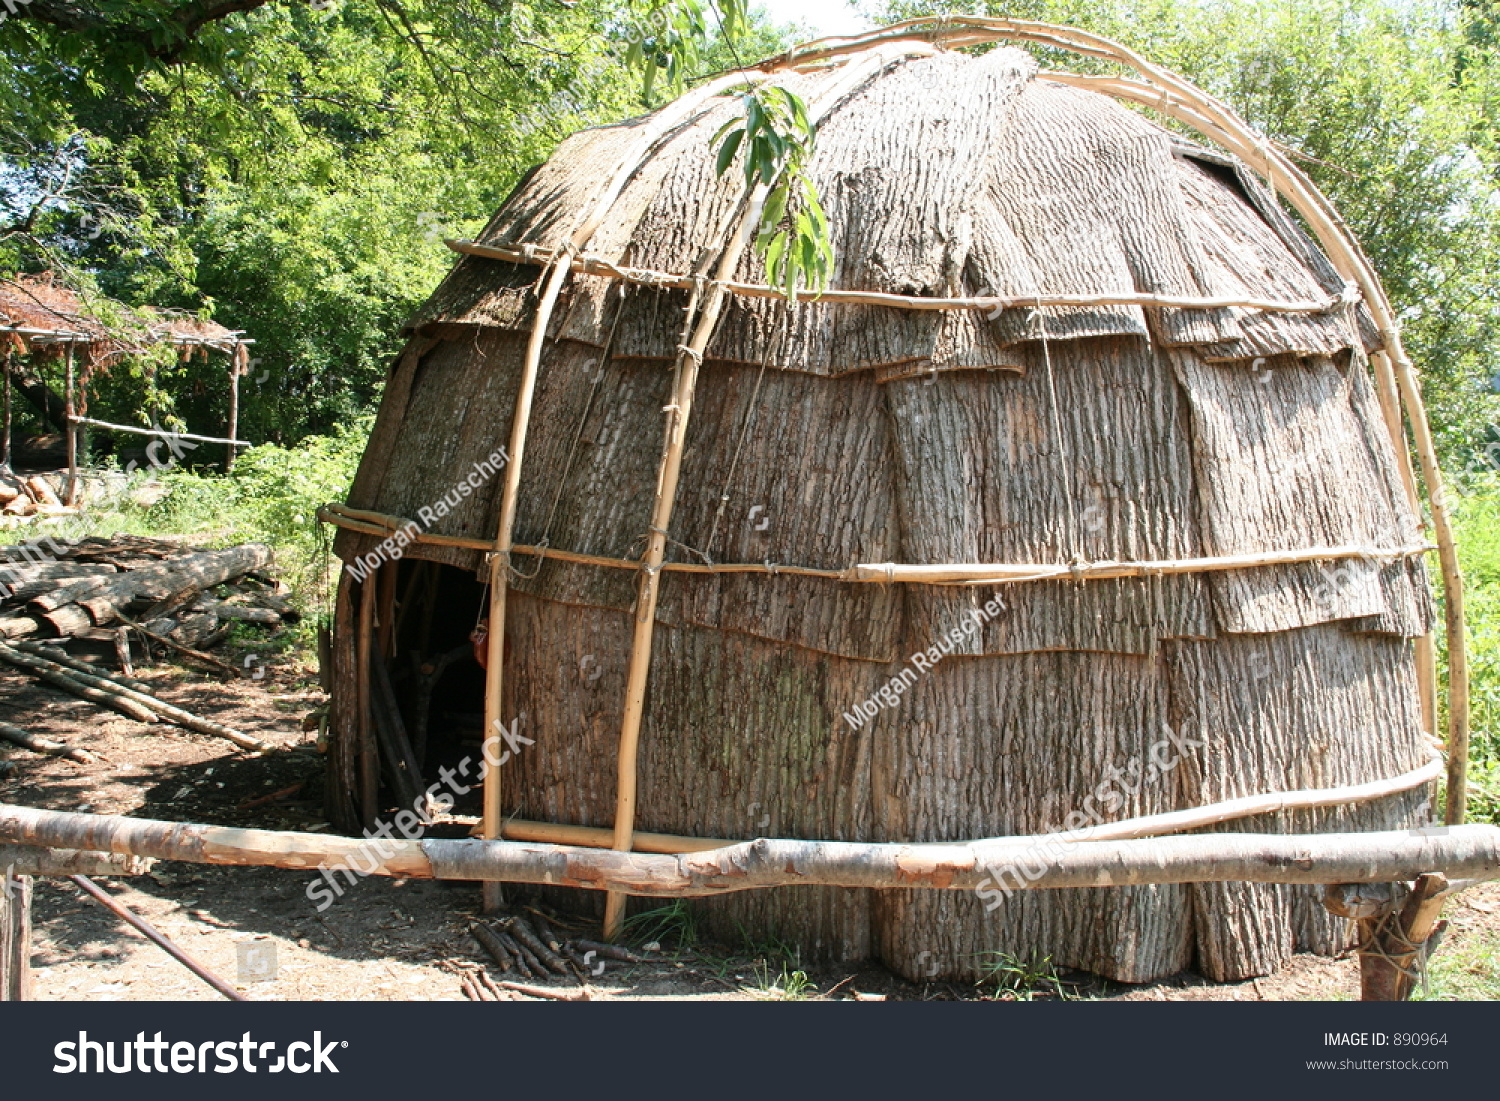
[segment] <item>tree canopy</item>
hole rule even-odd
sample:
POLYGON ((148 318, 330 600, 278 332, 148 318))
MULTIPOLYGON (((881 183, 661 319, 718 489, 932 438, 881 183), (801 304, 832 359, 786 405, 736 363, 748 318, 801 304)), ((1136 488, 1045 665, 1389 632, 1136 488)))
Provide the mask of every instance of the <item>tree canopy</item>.
MULTIPOLYGON (((706 6, 698 0, 377 0, 16 0, 16 13, 0 23, 0 50, 9 62, 0 84, 0 269, 63 267, 72 278, 120 300, 195 310, 257 339, 241 420, 244 438, 291 443, 371 408, 402 322, 453 260, 441 238, 474 233, 521 174, 575 129, 642 110, 642 69, 657 76, 647 94, 659 101, 673 85, 785 47, 784 35, 732 5, 706 6), (746 24, 732 48, 720 32, 725 19, 746 24)), ((1476 446, 1497 405, 1489 384, 1500 365, 1500 236, 1495 65, 1500 11, 1491 0, 1123 0, 1020 0, 973 9, 1082 26, 1128 43, 1222 96, 1268 134, 1300 155, 1372 254, 1396 302, 1450 453, 1476 446)), ((144 411, 178 415, 195 426, 222 423, 222 365, 154 358, 121 366, 110 385, 144 411)), ((794 126, 796 109, 773 98, 749 106, 745 125, 724 134, 726 170, 740 145, 753 146, 763 117, 794 126)), ((890 0, 882 14, 893 19, 951 8, 945 0, 890 0)), ((759 147, 793 173, 802 154, 772 131, 759 147)), ((788 177, 794 212, 815 226, 816 197, 788 177)), ((775 248, 775 226, 762 225, 762 246, 775 248)))

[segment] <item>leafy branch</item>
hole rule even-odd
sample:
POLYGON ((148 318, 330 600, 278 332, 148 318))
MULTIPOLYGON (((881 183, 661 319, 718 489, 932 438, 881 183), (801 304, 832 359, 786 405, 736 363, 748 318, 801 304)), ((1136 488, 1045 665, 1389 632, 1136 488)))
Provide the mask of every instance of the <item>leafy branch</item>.
MULTIPOLYGON (((806 167, 815 147, 815 132, 802 99, 787 88, 772 84, 746 88, 741 94, 743 114, 722 126, 711 141, 718 147, 716 165, 721 178, 740 157, 747 189, 768 188, 756 218, 754 248, 764 261, 770 281, 795 301, 800 286, 819 293, 827 284, 834 260, 826 217, 806 167)), ((648 102, 659 79, 669 91, 679 91, 698 64, 709 38, 707 16, 713 13, 724 41, 731 49, 747 28, 746 0, 713 0, 710 8, 700 0, 637 0, 626 61, 643 71, 643 94, 648 102)))
POLYGON ((726 123, 712 139, 719 144, 716 167, 722 177, 740 153, 746 187, 765 186, 769 188, 759 214, 754 246, 765 263, 770 283, 783 288, 794 302, 800 285, 805 285, 816 293, 826 287, 833 259, 827 221, 816 188, 804 170, 815 145, 815 134, 802 99, 787 88, 771 85, 744 93, 744 115, 726 123))

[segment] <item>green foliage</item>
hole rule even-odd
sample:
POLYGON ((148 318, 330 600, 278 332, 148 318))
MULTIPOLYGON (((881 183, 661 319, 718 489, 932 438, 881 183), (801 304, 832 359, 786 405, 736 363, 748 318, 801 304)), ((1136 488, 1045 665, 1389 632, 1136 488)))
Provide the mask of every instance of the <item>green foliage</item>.
MULTIPOLYGON (((629 114, 631 76, 619 62, 614 2, 583 0, 575 6, 492 5, 482 0, 339 0, 322 11, 305 4, 269 3, 204 26, 165 59, 150 54, 149 42, 171 40, 165 5, 80 2, 89 30, 59 27, 20 15, 0 23, 0 50, 13 62, 0 73, 0 268, 59 266, 123 300, 211 311, 214 319, 257 339, 240 413, 243 438, 287 442, 334 426, 374 406, 404 318, 430 293, 454 258, 441 239, 476 231, 521 174, 575 129, 629 114)), ((177 414, 196 430, 222 428, 227 414, 227 365, 221 357, 183 364, 180 377, 162 376, 160 391, 177 395, 177 414)), ((103 388, 95 411, 134 420, 128 384, 118 394, 103 388)))
POLYGON ((771 1000, 790 1001, 806 1000, 810 995, 818 993, 805 971, 782 965, 779 974, 772 975, 769 963, 763 960, 757 962, 753 968, 756 979, 755 986, 749 991, 759 997, 771 1000))
POLYGON ((1465 579, 1471 686, 1471 752, 1469 814, 1473 820, 1500 824, 1500 473, 1469 479, 1470 492, 1455 502, 1455 527, 1465 579))
POLYGON ((815 188, 804 169, 815 147, 815 134, 802 99, 788 89, 771 84, 743 92, 744 118, 727 122, 713 138, 719 147, 715 165, 721 177, 739 156, 747 189, 767 188, 757 221, 755 247, 765 261, 771 284, 781 286, 793 301, 799 286, 805 284, 817 292, 827 285, 833 258, 826 217, 815 188))
MULTIPOLYGON (((193 7, 146 0, 83 0, 67 6, 37 3, 0 22, 0 51, 14 63, 0 73, 0 270, 55 268, 122 301, 180 307, 246 331, 257 341, 241 400, 240 435, 281 444, 334 427, 374 406, 402 325, 453 262, 442 238, 474 234, 520 176, 570 132, 632 113, 632 85, 652 96, 784 45, 781 36, 749 16, 742 0, 584 0, 572 5, 493 4, 490 0, 339 0, 327 5, 255 2, 222 18, 194 21, 193 7)), ((94 414, 121 421, 153 420, 208 431, 226 424, 229 386, 222 356, 158 362, 125 357, 94 380, 94 414)), ((811 135, 786 122, 787 98, 773 91, 746 102, 765 106, 754 151, 775 142, 778 155, 764 162, 782 224, 765 220, 757 247, 776 250, 776 270, 789 284, 827 276, 826 225, 801 168, 811 135)))
POLYGON ((699 941, 695 915, 686 900, 678 899, 664 906, 640 912, 625 919, 623 928, 630 939, 639 944, 659 943, 672 945, 679 948, 691 948, 699 941))
POLYGON ((1074 994, 1060 978, 1049 956, 1034 956, 1024 959, 1005 952, 986 952, 979 955, 984 976, 977 985, 983 987, 992 986, 994 995, 998 1000, 1013 1001, 1032 1001, 1041 998, 1071 999, 1074 994))
POLYGON ((1478 927, 1452 931, 1428 962, 1428 985, 1418 984, 1412 995, 1411 1001, 1500 1001, 1500 969, 1496 966, 1500 955, 1500 937, 1493 929, 1478 927))

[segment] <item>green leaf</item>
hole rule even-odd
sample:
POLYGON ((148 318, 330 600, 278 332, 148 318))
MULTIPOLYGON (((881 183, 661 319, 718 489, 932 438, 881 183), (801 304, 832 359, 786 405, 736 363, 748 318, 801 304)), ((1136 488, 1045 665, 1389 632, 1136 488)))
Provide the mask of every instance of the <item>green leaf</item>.
POLYGON ((716 163, 717 175, 722 177, 732 164, 745 134, 744 129, 739 129, 732 132, 724 141, 719 151, 716 163))

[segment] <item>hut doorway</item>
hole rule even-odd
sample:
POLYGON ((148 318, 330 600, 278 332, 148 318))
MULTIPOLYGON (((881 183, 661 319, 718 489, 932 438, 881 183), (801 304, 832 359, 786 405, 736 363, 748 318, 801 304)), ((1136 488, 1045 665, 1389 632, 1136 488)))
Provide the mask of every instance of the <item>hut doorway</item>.
MULTIPOLYGON (((470 785, 478 774, 483 732, 485 674, 471 636, 486 604, 486 589, 471 571, 424 559, 406 558, 378 569, 367 581, 377 589, 376 664, 381 665, 390 688, 386 709, 393 704, 398 723, 390 723, 388 732, 376 731, 382 741, 405 740, 386 751, 396 759, 408 754, 417 774, 410 778, 413 789, 423 793, 447 771, 462 775, 466 763, 470 780, 444 786, 443 791, 456 800, 450 813, 462 817, 481 813, 481 791, 470 785)), ((400 774, 385 770, 388 785, 383 803, 395 802, 404 807, 412 793, 397 778, 400 774)), ((377 728, 391 716, 375 715, 377 728)), ((382 693, 376 684, 377 711, 382 693)), ((382 672, 373 670, 377 682, 382 672)))

